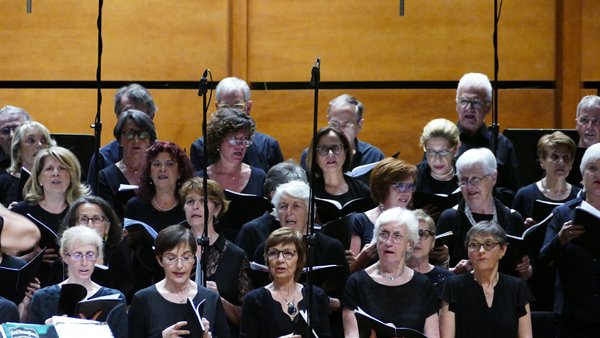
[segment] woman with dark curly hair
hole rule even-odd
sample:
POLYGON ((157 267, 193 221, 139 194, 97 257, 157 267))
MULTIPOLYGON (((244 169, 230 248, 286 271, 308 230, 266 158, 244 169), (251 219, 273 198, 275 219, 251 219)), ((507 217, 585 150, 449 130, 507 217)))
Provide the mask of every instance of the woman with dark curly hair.
MULTIPOLYGON (((263 184, 267 174, 262 170, 242 162, 247 149, 252 143, 252 139, 255 129, 255 122, 250 116, 238 110, 229 108, 222 108, 212 114, 207 126, 207 151, 210 161, 214 163, 207 167, 207 174, 209 178, 217 182, 225 189, 237 192, 259 195, 263 195, 263 184)), ((200 170, 197 174, 204 177, 204 171, 200 170)))
POLYGON ((128 201, 124 217, 141 221, 149 225, 158 232, 167 226, 180 223, 186 220, 182 205, 179 200, 178 190, 182 183, 194 176, 193 167, 184 150, 173 142, 157 141, 147 149, 145 170, 140 181, 138 196, 128 201))

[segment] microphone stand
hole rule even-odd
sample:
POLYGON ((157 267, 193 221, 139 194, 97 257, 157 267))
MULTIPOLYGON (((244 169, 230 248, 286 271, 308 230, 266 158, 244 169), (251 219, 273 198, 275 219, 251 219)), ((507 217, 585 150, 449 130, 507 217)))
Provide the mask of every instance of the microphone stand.
MULTIPOLYGON (((204 164, 203 189, 203 195, 204 201, 203 205, 204 211, 204 227, 202 235, 197 238, 197 243, 202 247, 201 262, 201 272, 197 271, 196 273, 201 273, 201 283, 203 287, 206 287, 206 278, 208 258, 208 254, 207 250, 209 246, 208 227, 209 218, 208 203, 207 172, 207 162, 205 159, 204 164)), ((208 82, 207 77, 210 72, 209 68, 205 70, 200 81, 198 96, 202 96, 203 100, 203 111, 202 132, 204 136, 203 150, 205 155, 207 154, 207 115, 209 100, 207 100, 207 96, 208 82)), ((212 97, 212 90, 211 92, 211 99, 212 97)))
MULTIPOLYGON (((101 114, 102 94, 101 89, 102 85, 101 74, 101 60, 103 47, 102 34, 102 18, 103 0, 99 0, 98 16, 97 20, 98 36, 98 42, 97 69, 96 73, 97 93, 97 110, 94 123, 90 127, 94 129, 95 168, 99 171, 100 165, 100 155, 99 151, 101 142, 101 135, 102 127, 101 114)), ((92 183, 94 187, 94 191, 98 191, 98 175, 96 175, 95 179, 92 183)))
POLYGON ((312 289, 313 283, 312 276, 313 264, 311 260, 311 251, 314 247, 315 235, 315 197, 313 189, 315 180, 316 158, 316 140, 318 117, 318 102, 320 78, 320 59, 318 56, 312 69, 311 74, 310 87, 314 87, 314 103, 312 144, 310 176, 309 211, 309 226, 307 229, 307 234, 305 235, 307 250, 307 256, 306 260, 307 264, 307 280, 308 290, 307 295, 308 299, 307 303, 307 320, 308 318, 306 337, 311 337, 312 329, 312 289))
POLYGON ((498 11, 497 0, 494 0, 494 24, 493 35, 494 57, 494 71, 493 92, 492 99, 493 105, 491 133, 492 131, 492 147, 491 152, 496 156, 498 145, 499 130, 498 117, 498 73, 499 69, 498 50, 498 23, 500 15, 498 11))

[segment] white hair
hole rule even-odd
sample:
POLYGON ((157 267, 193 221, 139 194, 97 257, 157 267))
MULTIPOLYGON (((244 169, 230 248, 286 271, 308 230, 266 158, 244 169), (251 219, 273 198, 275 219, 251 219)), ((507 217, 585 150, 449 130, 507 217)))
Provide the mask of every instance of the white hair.
POLYGON ((497 172, 497 164, 496 159, 493 153, 487 148, 474 148, 466 151, 461 155, 456 162, 456 169, 459 179, 461 178, 461 174, 464 169, 469 169, 474 167, 479 166, 484 170, 484 174, 487 175, 497 172))
POLYGON ((250 100, 250 89, 247 83, 243 80, 239 78, 235 77, 228 77, 221 80, 218 84, 216 88, 216 101, 221 103, 221 98, 224 93, 236 92, 241 90, 243 94, 244 98, 246 102, 250 100))
POLYGON ((457 88, 456 97, 457 101, 459 98, 459 92, 463 89, 469 88, 474 89, 481 89, 485 90, 486 98, 486 102, 490 103, 492 99, 492 87, 491 83, 489 79, 485 74, 479 73, 468 73, 463 75, 459 81, 457 88))
POLYGON ((394 207, 382 212, 375 222, 371 244, 376 244, 380 227, 392 223, 398 224, 406 226, 408 239, 413 245, 419 241, 418 228, 419 222, 414 212, 410 210, 399 207, 394 207))
POLYGON ((275 208, 275 212, 276 212, 280 203, 282 198, 286 195, 290 197, 300 199, 304 201, 307 211, 309 206, 309 201, 310 189, 307 183, 299 180, 295 180, 290 182, 279 185, 276 189, 274 194, 272 198, 272 203, 275 208))

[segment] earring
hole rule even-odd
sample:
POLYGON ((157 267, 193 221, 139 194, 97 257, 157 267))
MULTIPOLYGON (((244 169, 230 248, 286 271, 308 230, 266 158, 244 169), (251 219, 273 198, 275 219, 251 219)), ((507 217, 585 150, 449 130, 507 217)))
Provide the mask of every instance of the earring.
POLYGON ((108 233, 105 233, 104 236, 104 241, 105 243, 108 239, 108 233))

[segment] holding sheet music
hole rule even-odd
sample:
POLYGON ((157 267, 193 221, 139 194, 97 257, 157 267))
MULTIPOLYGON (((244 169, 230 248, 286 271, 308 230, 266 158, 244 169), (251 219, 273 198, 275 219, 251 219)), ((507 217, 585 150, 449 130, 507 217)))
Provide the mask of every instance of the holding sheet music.
MULTIPOLYGON (((256 289, 247 294, 242 306, 242 319, 239 336, 243 338, 276 338, 286 335, 297 338, 308 337, 302 329, 306 326, 299 324, 300 311, 308 308, 307 287, 297 282, 300 277, 306 261, 306 247, 301 233, 289 227, 283 227, 276 230, 267 238, 264 253, 273 282, 264 287, 256 289)), ((312 327, 319 337, 331 337, 329 321, 329 299, 322 289, 313 286, 312 293, 312 307, 309 312, 312 327)))
POLYGON ((600 144, 594 144, 586 150, 579 168, 583 177, 584 193, 582 197, 566 203, 553 211, 554 216, 547 229, 544 244, 541 253, 542 260, 548 264, 556 267, 558 271, 558 290, 557 299, 561 300, 554 309, 560 314, 560 332, 563 337, 596 337, 600 331, 600 317, 597 312, 600 307, 600 299, 595 296, 598 291, 600 276, 600 263, 598 255, 598 235, 593 235, 600 225, 600 144), (584 209, 590 214, 592 222, 581 221, 577 215, 581 212, 578 208, 584 209), (588 239, 593 246, 583 245, 588 239))
POLYGON ((539 162, 541 167, 544 171, 544 177, 538 181, 519 189, 513 202, 513 208, 519 212, 525 220, 526 224, 530 226, 545 219, 553 208, 550 204, 543 206, 544 202, 560 204, 564 203, 577 197, 581 189, 576 186, 569 184, 566 179, 572 168, 576 150, 575 143, 572 139, 561 132, 557 131, 552 134, 545 135, 540 138, 537 145, 537 153, 539 162), (539 215, 534 215, 537 209, 539 215))

